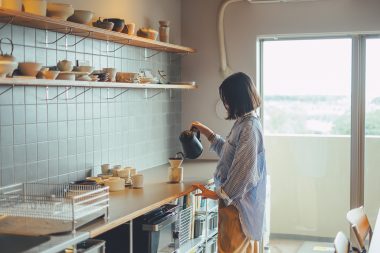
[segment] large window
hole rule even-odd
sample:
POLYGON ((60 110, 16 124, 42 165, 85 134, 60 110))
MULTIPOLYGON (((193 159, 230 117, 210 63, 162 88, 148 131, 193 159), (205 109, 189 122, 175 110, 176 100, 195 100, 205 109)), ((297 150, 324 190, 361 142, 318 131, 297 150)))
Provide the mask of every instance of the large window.
POLYGON ((313 134, 336 135, 349 135, 350 131, 351 61, 351 39, 312 39, 308 40, 266 41, 263 45, 264 56, 263 61, 264 100, 265 104, 264 108, 265 130, 267 134, 313 134))
POLYGON ((337 232, 343 230, 347 235, 349 231, 345 216, 350 207, 350 154, 351 132, 351 104, 352 38, 320 38, 318 39, 301 39, 261 40, 261 48, 264 134, 265 135, 268 171, 271 179, 271 235, 284 234, 299 238, 333 238, 337 232))

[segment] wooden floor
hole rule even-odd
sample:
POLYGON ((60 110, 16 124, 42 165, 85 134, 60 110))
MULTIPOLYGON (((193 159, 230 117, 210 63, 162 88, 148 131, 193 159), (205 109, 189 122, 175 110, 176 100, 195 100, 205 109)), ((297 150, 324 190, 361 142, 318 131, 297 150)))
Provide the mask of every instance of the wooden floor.
POLYGON ((317 242, 298 240, 273 239, 271 239, 270 242, 269 246, 265 251, 265 253, 323 253, 334 252, 333 243, 317 242))

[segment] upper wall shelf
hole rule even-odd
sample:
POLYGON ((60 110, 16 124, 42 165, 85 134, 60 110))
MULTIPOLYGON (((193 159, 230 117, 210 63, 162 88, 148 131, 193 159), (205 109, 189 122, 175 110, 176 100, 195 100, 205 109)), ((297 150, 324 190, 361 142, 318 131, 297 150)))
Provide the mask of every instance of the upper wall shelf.
POLYGON ((140 37, 98 28, 86 25, 74 23, 72 22, 59 20, 48 17, 40 16, 27 13, 0 8, 0 12, 1 22, 7 22, 7 16, 12 24, 45 30, 51 30, 64 33, 72 29, 72 34, 79 34, 84 37, 88 33, 88 37, 96 39, 110 41, 122 44, 146 48, 160 51, 176 53, 195 53, 194 49, 188 47, 152 40, 140 37))
POLYGON ((184 84, 150 84, 128 83, 106 82, 80 81, 55 80, 37 79, 12 78, 0 78, 0 86, 45 86, 68 87, 80 87, 103 88, 130 88, 153 89, 196 89, 197 85, 188 84, 182 83, 184 84))

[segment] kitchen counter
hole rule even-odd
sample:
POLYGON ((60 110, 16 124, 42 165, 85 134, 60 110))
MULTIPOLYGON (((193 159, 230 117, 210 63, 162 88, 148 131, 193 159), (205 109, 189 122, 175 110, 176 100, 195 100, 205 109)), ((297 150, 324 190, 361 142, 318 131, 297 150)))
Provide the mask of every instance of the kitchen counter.
POLYGON ((168 170, 169 164, 158 166, 139 172, 144 175, 144 188, 140 189, 127 188, 123 191, 115 192, 110 192, 110 202, 109 217, 108 221, 104 221, 104 218, 100 218, 78 229, 77 234, 67 234, 59 236, 41 237, 0 236, 0 249, 9 249, 8 253, 14 252, 43 253, 51 253, 58 252, 69 246, 101 234, 159 207, 191 192, 195 189, 192 184, 196 183, 209 184, 213 182, 213 173, 216 167, 216 161, 206 160, 199 160, 197 161, 187 161, 182 164, 184 171, 184 179, 182 183, 173 184, 168 182, 168 170), (29 247, 27 250, 17 251, 11 251, 12 247, 16 249, 19 245, 29 247))
POLYGON ((194 161, 186 161, 181 165, 184 169, 184 179, 182 183, 174 184, 168 182, 168 170, 169 164, 159 166, 139 172, 144 175, 144 188, 140 189, 133 189, 127 188, 123 191, 115 192, 110 192, 110 208, 109 212, 110 216, 106 223, 103 219, 99 219, 80 228, 79 231, 90 232, 90 237, 94 237, 144 214, 195 190, 192 184, 197 183, 208 184, 212 183, 213 173, 216 167, 216 161, 208 160, 196 160, 194 161))

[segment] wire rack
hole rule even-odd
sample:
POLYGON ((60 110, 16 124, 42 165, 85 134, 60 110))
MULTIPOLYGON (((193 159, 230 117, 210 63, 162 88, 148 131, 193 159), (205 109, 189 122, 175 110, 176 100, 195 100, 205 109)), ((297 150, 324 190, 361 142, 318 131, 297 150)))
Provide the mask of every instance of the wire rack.
POLYGON ((104 215, 105 219, 108 219, 109 203, 109 188, 95 185, 54 184, 28 183, 22 183, 0 188, 0 215, 18 217, 41 219, 57 220, 71 223, 71 231, 75 232, 79 220, 89 216, 93 216, 99 214, 97 217, 104 215))
POLYGON ((192 215, 192 206, 189 206, 189 207, 180 211, 179 216, 179 241, 179 245, 182 245, 188 241, 191 237, 191 233, 192 215))

